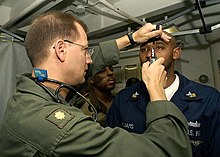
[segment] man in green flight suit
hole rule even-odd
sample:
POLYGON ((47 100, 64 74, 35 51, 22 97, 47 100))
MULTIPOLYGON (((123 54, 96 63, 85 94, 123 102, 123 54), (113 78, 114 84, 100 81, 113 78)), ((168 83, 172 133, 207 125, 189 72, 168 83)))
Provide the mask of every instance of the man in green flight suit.
MULTIPOLYGON (((91 56, 94 50, 88 46, 88 44, 86 32, 87 28, 83 22, 69 14, 56 11, 43 14, 33 21, 33 23, 27 34, 25 41, 25 47, 29 58, 34 68, 31 74, 25 74, 17 76, 17 85, 14 93, 9 100, 0 130, 0 153, 2 157, 29 157, 33 156, 36 157, 81 156, 85 156, 110 157, 114 156, 125 157, 133 156, 142 157, 162 157, 166 156, 177 157, 191 157, 191 148, 188 140, 186 119, 174 104, 166 100, 164 89, 166 81, 166 72, 164 71, 163 58, 159 58, 152 65, 148 62, 144 63, 142 71, 142 78, 149 92, 151 100, 146 110, 147 114, 148 125, 146 131, 142 135, 132 134, 120 128, 102 128, 92 117, 84 115, 81 110, 69 104, 64 100, 69 90, 74 90, 72 86, 85 82, 84 77, 89 66, 92 62, 91 56)), ((106 47, 110 53, 109 47, 116 52, 123 47, 128 46, 132 36, 134 41, 143 42, 153 37, 159 36, 168 42, 170 38, 162 33, 162 28, 155 30, 156 26, 148 23, 129 37, 125 36, 116 40, 110 47, 108 43, 102 43, 95 53, 101 54, 100 50, 104 52, 106 47)), ((98 56, 97 62, 99 63, 114 59, 112 58, 98 56)))

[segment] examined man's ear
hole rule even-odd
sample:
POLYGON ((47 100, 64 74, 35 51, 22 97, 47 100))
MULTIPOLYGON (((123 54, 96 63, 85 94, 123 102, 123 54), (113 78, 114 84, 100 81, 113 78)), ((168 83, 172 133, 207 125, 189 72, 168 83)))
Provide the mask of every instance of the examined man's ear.
POLYGON ((181 54, 182 50, 180 47, 176 47, 173 51, 173 59, 179 59, 181 54))

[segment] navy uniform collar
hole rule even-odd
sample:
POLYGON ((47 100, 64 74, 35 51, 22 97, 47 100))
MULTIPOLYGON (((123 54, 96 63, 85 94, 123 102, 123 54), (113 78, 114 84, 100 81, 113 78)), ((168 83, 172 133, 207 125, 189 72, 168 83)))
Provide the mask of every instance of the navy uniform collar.
POLYGON ((179 72, 175 71, 175 75, 176 73, 179 77, 180 81, 179 90, 178 88, 178 93, 182 93, 181 94, 180 96, 182 100, 197 101, 202 99, 202 97, 199 91, 198 86, 196 86, 197 83, 193 81, 190 80, 181 74, 179 72))
POLYGON ((141 99, 141 98, 146 96, 147 94, 148 96, 148 92, 145 85, 143 81, 141 81, 132 86, 131 87, 129 90, 131 90, 131 95, 129 96, 129 100, 131 101, 135 101, 141 99))
POLYGON ((129 90, 131 90, 131 92, 128 99, 129 102, 132 102, 132 104, 137 106, 138 108, 144 112, 146 112, 146 107, 148 103, 150 100, 148 92, 146 87, 143 81, 141 81, 132 86, 131 87, 129 90))

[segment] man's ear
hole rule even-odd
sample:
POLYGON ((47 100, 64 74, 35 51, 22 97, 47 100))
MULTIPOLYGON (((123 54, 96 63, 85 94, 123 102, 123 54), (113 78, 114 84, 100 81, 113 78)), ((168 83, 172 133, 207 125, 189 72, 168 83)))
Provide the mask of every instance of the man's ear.
POLYGON ((173 59, 176 60, 180 59, 180 57, 182 50, 180 47, 176 47, 173 51, 173 59))
POLYGON ((55 43, 54 47, 53 48, 55 49, 55 53, 58 59, 62 62, 64 62, 66 57, 66 46, 63 40, 59 39, 61 40, 57 40, 55 43))

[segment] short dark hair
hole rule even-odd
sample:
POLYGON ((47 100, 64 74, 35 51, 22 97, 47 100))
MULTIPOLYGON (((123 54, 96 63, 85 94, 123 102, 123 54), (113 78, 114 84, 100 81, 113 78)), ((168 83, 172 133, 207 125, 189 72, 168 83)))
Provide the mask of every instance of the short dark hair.
POLYGON ((47 58, 48 54, 47 52, 49 48, 56 39, 59 38, 75 40, 79 37, 79 33, 76 26, 76 23, 80 24, 87 33, 88 29, 86 25, 80 20, 74 16, 70 14, 61 12, 62 11, 48 11, 38 16, 33 22, 30 28, 27 33, 25 40, 25 48, 28 56, 31 62, 33 67, 41 63, 47 58))

